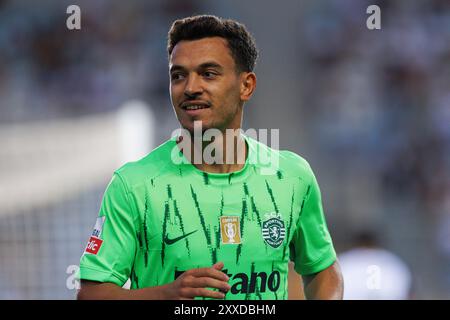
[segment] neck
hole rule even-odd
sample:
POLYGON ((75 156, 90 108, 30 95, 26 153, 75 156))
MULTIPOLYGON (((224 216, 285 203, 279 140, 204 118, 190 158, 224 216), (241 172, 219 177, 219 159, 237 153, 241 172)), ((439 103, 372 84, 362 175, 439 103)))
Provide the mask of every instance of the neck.
MULTIPOLYGON (((210 173, 229 173, 239 171, 244 167, 246 159, 248 155, 248 148, 245 140, 240 133, 240 131, 230 130, 228 134, 224 134, 216 136, 211 140, 205 141, 206 137, 192 138, 194 139, 188 138, 187 141, 183 141, 184 147, 180 147, 186 158, 197 168, 202 171, 210 173)), ((184 136, 182 140, 186 139, 184 136)))

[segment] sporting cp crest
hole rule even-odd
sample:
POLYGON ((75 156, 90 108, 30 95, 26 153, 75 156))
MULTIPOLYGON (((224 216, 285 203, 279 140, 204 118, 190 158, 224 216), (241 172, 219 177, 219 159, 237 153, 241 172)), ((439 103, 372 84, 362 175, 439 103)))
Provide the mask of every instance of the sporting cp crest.
POLYGON ((280 214, 275 213, 265 214, 266 220, 262 224, 262 234, 264 239, 266 243, 275 248, 279 247, 283 243, 286 234, 284 222, 282 219, 280 214))

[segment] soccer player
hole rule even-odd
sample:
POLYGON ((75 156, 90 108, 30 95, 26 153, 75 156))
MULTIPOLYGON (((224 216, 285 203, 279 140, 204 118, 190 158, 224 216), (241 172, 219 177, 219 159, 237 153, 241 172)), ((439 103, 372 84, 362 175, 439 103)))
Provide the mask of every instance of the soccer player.
POLYGON ((139 161, 125 164, 115 172, 105 192, 96 225, 80 262, 81 287, 77 297, 83 299, 287 299, 288 260, 295 262, 295 270, 304 277, 306 298, 314 299, 341 299, 343 292, 342 278, 323 212, 319 187, 309 164, 300 156, 292 152, 272 149, 240 131, 242 120, 244 103, 250 99, 256 87, 256 76, 253 72, 257 57, 257 50, 253 38, 241 23, 212 16, 197 16, 175 21, 169 31, 168 46, 171 102, 184 133, 168 140, 139 161), (201 124, 201 134, 213 130, 223 133, 209 144, 195 139, 196 125, 201 124), (204 156, 211 143, 214 147, 214 162, 208 161, 204 156), (129 278, 131 282, 130 290, 121 288, 129 278), (260 159, 277 159, 268 165, 260 159), (226 135, 227 129, 240 134, 226 135), (200 161, 196 161, 195 152, 201 155, 200 161), (266 169, 274 169, 269 175, 266 169))

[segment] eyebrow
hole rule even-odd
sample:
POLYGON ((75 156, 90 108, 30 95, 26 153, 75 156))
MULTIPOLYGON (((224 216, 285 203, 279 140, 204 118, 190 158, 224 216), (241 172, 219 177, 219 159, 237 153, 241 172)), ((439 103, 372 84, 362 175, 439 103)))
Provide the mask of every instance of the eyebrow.
MULTIPOLYGON (((215 62, 205 62, 198 66, 199 69, 215 68, 220 70, 221 72, 223 69, 223 67, 219 64, 215 62)), ((186 68, 180 65, 172 65, 172 66, 169 71, 171 72, 179 70, 186 70, 186 68)))

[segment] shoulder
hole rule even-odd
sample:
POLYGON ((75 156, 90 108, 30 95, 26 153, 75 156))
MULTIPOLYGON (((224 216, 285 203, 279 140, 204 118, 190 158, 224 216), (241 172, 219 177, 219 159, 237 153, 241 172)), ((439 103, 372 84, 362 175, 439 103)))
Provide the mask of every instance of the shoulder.
POLYGON ((305 158, 298 154, 294 152, 287 150, 280 150, 280 163, 281 163, 280 167, 284 169, 284 170, 288 172, 299 176, 304 177, 312 178, 313 174, 313 171, 309 163, 305 158))
POLYGON ((176 142, 168 140, 157 147, 144 157, 136 161, 126 163, 115 171, 114 174, 119 176, 124 183, 130 187, 143 183, 147 179, 151 179, 160 175, 169 170, 172 163, 170 160, 172 149, 176 142))
POLYGON ((278 150, 270 147, 263 143, 252 138, 248 137, 247 141, 248 141, 252 150, 258 159, 253 161, 257 162, 258 166, 272 166, 274 172, 281 172, 281 174, 292 177, 298 177, 310 181, 314 175, 313 171, 308 161, 302 156, 290 150, 278 150))

